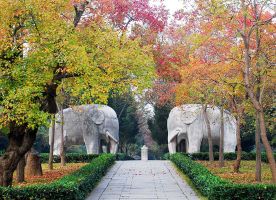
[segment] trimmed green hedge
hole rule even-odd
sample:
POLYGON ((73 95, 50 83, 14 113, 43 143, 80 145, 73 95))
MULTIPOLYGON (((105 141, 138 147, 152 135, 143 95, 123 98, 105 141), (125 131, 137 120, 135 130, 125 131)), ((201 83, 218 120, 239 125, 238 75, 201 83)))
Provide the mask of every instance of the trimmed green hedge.
MULTIPOLYGON (((93 154, 75 153, 66 153, 66 162, 69 163, 75 163, 86 162, 90 162, 94 159, 98 157, 100 155, 93 154)), ((121 153, 117 153, 116 156, 116 160, 134 160, 132 157, 127 155, 128 154, 121 153)), ((48 163, 49 155, 48 153, 42 153, 40 154, 41 162, 44 163, 48 163)), ((56 163, 60 163, 60 156, 56 156, 56 154, 53 159, 53 162, 56 163)))
POLYGON ((0 200, 16 200, 40 199, 63 200, 79 200, 84 199, 90 193, 97 183, 106 172, 110 166, 114 163, 116 156, 111 154, 103 154, 98 157, 94 159, 91 163, 68 175, 58 180, 48 184, 42 184, 34 185, 23 187, 0 187, 0 200))
POLYGON ((219 199, 228 200, 236 200, 240 199, 247 200, 259 199, 264 200, 269 200, 276 199, 276 185, 268 184, 238 184, 232 183, 226 180, 224 180, 219 177, 212 174, 207 168, 200 164, 194 161, 187 156, 180 153, 176 153, 169 156, 170 160, 183 172, 188 175, 195 186, 200 190, 202 194, 208 197, 208 199, 215 200, 219 199))
POLYGON ((116 160, 123 160, 121 161, 126 160, 133 160, 135 159, 130 156, 124 153, 117 153, 116 156, 116 160))
MULTIPOLYGON (((183 153, 183 154, 188 156, 189 157, 194 160, 209 160, 209 153, 207 152, 201 152, 199 153, 195 153, 191 154, 183 153)), ((255 160, 256 158, 256 153, 250 152, 251 153, 246 152, 242 152, 242 160, 255 160)), ((235 160, 236 158, 236 153, 224 153, 224 159, 227 160, 235 160)), ((262 162, 268 162, 267 158, 266 153, 262 153, 261 156, 262 162)), ((214 159, 217 160, 219 159, 219 152, 214 152, 214 159)), ((274 156, 276 160, 276 153, 274 153, 274 156)))
MULTIPOLYGON (((65 154, 66 158, 66 162, 69 163, 73 163, 90 162, 94 159, 98 157, 100 155, 93 154, 71 153, 67 153, 65 154)), ((41 162, 44 163, 48 163, 49 155, 49 153, 41 153, 40 156, 41 162)), ((54 155, 53 162, 56 163, 60 163, 60 156, 58 156, 54 155)))
MULTIPOLYGON (((180 153, 189 157, 193 160, 209 160, 209 153, 207 152, 202 152, 198 153, 191 153, 193 154, 185 153, 180 153)), ((256 153, 250 152, 251 153, 246 152, 242 152, 242 160, 255 160, 256 158, 256 153)), ((227 160, 236 160, 236 153, 224 153, 224 159, 227 160)), ((262 162, 264 162, 268 163, 268 162, 267 158, 266 153, 262 153, 261 156, 262 162)), ((170 155, 171 154, 167 153, 163 155, 163 159, 169 160, 170 155)), ((219 152, 214 152, 214 159, 217 160, 219 159, 219 152)), ((276 153, 274 153, 274 156, 276 160, 276 153)))

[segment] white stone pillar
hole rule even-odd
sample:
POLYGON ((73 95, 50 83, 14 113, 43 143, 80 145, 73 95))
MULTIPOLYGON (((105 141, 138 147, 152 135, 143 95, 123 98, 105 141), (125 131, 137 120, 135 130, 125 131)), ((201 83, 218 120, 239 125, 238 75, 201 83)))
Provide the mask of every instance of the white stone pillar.
POLYGON ((141 149, 141 160, 146 161, 148 160, 148 147, 147 147, 144 145, 141 149))
POLYGON ((103 145, 102 148, 103 153, 107 153, 107 146, 105 145, 103 145))

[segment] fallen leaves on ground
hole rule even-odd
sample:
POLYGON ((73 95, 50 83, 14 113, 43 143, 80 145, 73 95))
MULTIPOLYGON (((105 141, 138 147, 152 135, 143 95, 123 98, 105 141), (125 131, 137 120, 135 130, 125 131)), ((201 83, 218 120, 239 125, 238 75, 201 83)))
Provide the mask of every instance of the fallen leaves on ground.
MULTIPOLYGON (((206 167, 214 174, 221 177, 222 178, 230 180, 233 182, 238 183, 257 183, 255 180, 255 168, 256 162, 254 161, 242 161, 241 164, 240 173, 234 173, 233 170, 233 166, 235 162, 236 161, 225 161, 225 166, 221 168, 219 166, 219 162, 215 161, 212 163, 208 161, 197 161, 206 167)), ((262 163, 262 183, 271 183, 272 181, 272 175, 268 164, 266 163, 262 163)))
POLYGON ((42 176, 29 176, 25 177, 25 182, 21 183, 18 183, 14 182, 13 185, 15 186, 19 186, 17 185, 23 186, 35 184, 46 183, 52 182, 63 177, 64 176, 71 173, 76 170, 87 164, 88 163, 67 163, 66 166, 62 167, 59 163, 54 163, 54 168, 53 170, 49 170, 48 168, 48 164, 42 164, 43 174, 42 176))

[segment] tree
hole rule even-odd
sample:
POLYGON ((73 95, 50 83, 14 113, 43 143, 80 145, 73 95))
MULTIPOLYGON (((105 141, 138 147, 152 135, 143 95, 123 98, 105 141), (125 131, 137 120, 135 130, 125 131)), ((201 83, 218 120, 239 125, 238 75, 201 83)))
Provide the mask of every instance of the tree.
POLYGON ((258 121, 260 128, 260 132, 261 138, 267 154, 267 156, 272 173, 272 178, 274 183, 276 183, 276 164, 272 149, 267 138, 266 129, 265 119, 264 114, 264 107, 262 102, 262 98, 263 97, 259 96, 260 91, 258 83, 262 83, 263 87, 266 86, 264 81, 267 79, 267 75, 260 72, 265 69, 272 66, 269 62, 269 57, 267 60, 267 56, 269 56, 269 50, 265 52, 266 56, 260 53, 268 47, 262 46, 261 36, 266 34, 264 31, 269 24, 271 24, 272 20, 276 15, 266 16, 266 18, 262 20, 262 7, 268 2, 260 2, 254 1, 246 4, 244 0, 241 0, 241 6, 243 19, 242 20, 242 28, 238 29, 238 33, 239 32, 243 41, 244 55, 244 81, 246 90, 253 105, 257 113, 258 117, 257 123, 258 121), (255 69, 257 73, 257 84, 252 77, 252 69, 255 69), (252 49, 251 43, 255 42, 255 46, 252 49), (251 50, 254 48, 255 52, 252 56, 251 50), (252 12, 252 15, 248 17, 248 12, 252 12), (248 24, 248 19, 252 22, 248 24), (251 59, 253 55, 255 59, 251 59), (254 89, 257 85, 257 90, 254 89))
POLYGON ((210 123, 207 112, 208 105, 206 104, 202 106, 203 114, 205 121, 207 129, 209 149, 209 161, 212 161, 210 162, 214 161, 213 151, 213 147, 212 136, 210 123))
POLYGON ((116 113, 119 120, 120 127, 119 132, 120 135, 119 148, 121 152, 128 153, 128 149, 130 144, 136 143, 136 139, 138 132, 138 123, 135 115, 136 111, 135 103, 134 98, 131 93, 127 93, 123 95, 113 95, 109 98, 108 103, 108 105, 114 109, 116 113))
POLYGON ((51 138, 50 141, 50 150, 49 154, 48 167, 50 170, 53 170, 53 155, 54 149, 55 133, 56 135, 55 131, 55 127, 56 121, 55 115, 54 113, 51 121, 51 126, 50 128, 52 129, 50 137, 51 138))
POLYGON ((223 151, 224 143, 224 108, 222 105, 220 109, 221 117, 220 115, 221 119, 221 121, 220 125, 221 123, 220 138, 219 153, 219 165, 220 167, 224 167, 224 149, 223 151))
POLYGON ((172 106, 168 104, 162 106, 158 105, 154 105, 154 116, 152 119, 148 120, 149 127, 153 138, 159 145, 166 144, 168 143, 167 138, 168 133, 167 128, 167 120, 170 112, 172 108, 172 106))
POLYGON ((71 95, 79 98, 79 103, 106 102, 111 89, 122 92, 132 86, 138 87, 140 91, 150 86, 151 78, 153 74, 153 62, 150 47, 141 47, 138 40, 131 40, 124 35, 120 35, 103 22, 100 28, 97 24, 92 23, 84 27, 79 27, 72 23, 78 15, 78 6, 70 1, 55 0, 50 2, 17 1, 12 3, 1 1, 0 7, 5 12, 1 12, 0 39, 1 39, 0 56, 1 77, 0 82, 1 92, 0 96, 1 112, 0 125, 9 127, 9 145, 4 155, 0 159, 0 185, 7 186, 12 185, 12 174, 19 161, 32 146, 35 140, 37 130, 40 125, 47 125, 49 116, 57 112, 56 98, 58 88, 64 79, 65 90, 71 95), (28 42, 28 51, 22 47, 27 45, 24 41, 28 42))
MULTIPOLYGON (((204 65, 204 71, 208 70, 208 73, 204 73, 204 77, 210 81, 217 82, 220 88, 216 88, 216 94, 224 94, 226 85, 237 84, 243 87, 247 94, 253 107, 262 115, 264 107, 268 105, 263 102, 270 86, 269 79, 271 71, 273 56, 270 48, 272 44, 273 20, 275 16, 273 13, 273 3, 270 1, 219 1, 195 1, 195 5, 193 10, 188 12, 180 12, 176 14, 177 19, 186 21, 181 27, 186 31, 192 40, 188 46, 190 50, 188 54, 193 55, 192 59, 188 59, 190 66, 195 59, 199 65, 204 65), (241 80, 236 78, 235 82, 229 82, 229 77, 233 80, 238 71, 243 75, 241 80), (258 100, 258 88, 262 88, 262 97, 258 100)), ((260 120, 260 128, 262 122, 262 139, 270 161, 270 165, 273 175, 275 170, 271 148, 270 149, 265 130, 265 122, 260 120)), ((199 69, 198 73, 202 76, 203 72, 199 69)))

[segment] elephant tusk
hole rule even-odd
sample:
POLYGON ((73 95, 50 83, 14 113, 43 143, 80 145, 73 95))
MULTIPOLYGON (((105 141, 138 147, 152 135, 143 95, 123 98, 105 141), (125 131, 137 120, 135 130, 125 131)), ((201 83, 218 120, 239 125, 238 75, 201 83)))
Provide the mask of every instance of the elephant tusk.
POLYGON ((109 137, 114 141, 117 143, 118 143, 118 140, 116 139, 107 131, 106 133, 108 137, 109 137))

